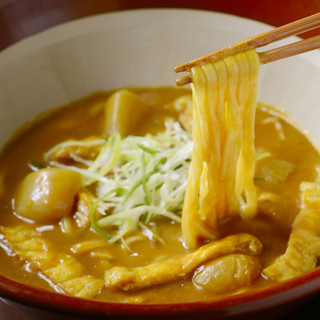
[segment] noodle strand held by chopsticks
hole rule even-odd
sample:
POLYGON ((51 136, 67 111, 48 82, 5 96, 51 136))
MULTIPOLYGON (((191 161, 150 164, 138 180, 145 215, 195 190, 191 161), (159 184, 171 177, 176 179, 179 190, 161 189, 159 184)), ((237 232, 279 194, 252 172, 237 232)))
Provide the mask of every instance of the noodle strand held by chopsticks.
POLYGON ((257 205, 257 199, 254 184, 255 157, 254 138, 254 128, 258 81, 260 63, 258 53, 253 49, 215 62, 193 67, 190 72, 192 79, 193 105, 193 134, 194 146, 182 216, 182 228, 186 243, 189 248, 196 248, 201 240, 216 239, 218 235, 218 222, 238 213, 245 217, 251 217, 256 213, 257 205))

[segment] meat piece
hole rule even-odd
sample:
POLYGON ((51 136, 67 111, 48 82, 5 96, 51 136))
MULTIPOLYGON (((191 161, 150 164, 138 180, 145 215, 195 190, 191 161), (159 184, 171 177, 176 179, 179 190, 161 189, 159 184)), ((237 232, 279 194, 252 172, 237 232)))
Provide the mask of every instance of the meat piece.
POLYGON ((301 209, 294 222, 290 236, 286 252, 281 256, 270 266, 263 270, 263 273, 270 279, 277 281, 284 281, 300 275, 306 272, 310 271, 316 267, 317 260, 320 256, 320 183, 302 182, 300 186, 301 192, 301 209))
POLYGON ((11 228, 3 226, 0 230, 4 235, 7 247, 13 252, 22 258, 25 262, 29 264, 31 269, 35 271, 40 272, 53 284, 55 289, 59 291, 61 290, 67 294, 84 298, 92 298, 99 293, 103 286, 103 280, 89 275, 85 267, 72 256, 65 253, 59 253, 50 242, 44 240, 38 232, 21 226, 11 228))
POLYGON ((225 238, 202 246, 194 252, 183 255, 162 261, 156 262, 146 266, 132 268, 120 267, 114 267, 107 271, 105 275, 105 283, 108 288, 119 288, 123 290, 134 290, 161 284, 171 281, 184 278, 196 269, 199 265, 223 255, 234 253, 242 253, 252 255, 259 255, 262 250, 262 245, 258 239, 248 234, 237 234, 225 238))
POLYGON ((194 274, 193 281, 196 285, 209 290, 217 294, 227 293, 246 286, 250 286, 254 280, 259 274, 262 269, 259 257, 255 257, 241 254, 232 254, 218 258, 200 267, 194 274))

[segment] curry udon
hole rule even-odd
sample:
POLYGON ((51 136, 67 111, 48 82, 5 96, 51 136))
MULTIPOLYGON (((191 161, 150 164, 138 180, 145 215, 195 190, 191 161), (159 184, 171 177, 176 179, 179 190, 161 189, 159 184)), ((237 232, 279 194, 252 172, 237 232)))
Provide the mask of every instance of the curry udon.
POLYGON ((226 62, 193 70, 193 89, 159 88, 124 89, 113 92, 100 92, 56 110, 36 121, 18 134, 4 147, 0 157, 1 197, 1 261, 0 272, 6 276, 28 284, 78 297, 108 301, 136 303, 167 303, 206 300, 243 292, 295 277, 316 267, 320 249, 319 231, 320 215, 319 152, 285 114, 267 105, 255 102, 259 62, 251 51, 226 62))

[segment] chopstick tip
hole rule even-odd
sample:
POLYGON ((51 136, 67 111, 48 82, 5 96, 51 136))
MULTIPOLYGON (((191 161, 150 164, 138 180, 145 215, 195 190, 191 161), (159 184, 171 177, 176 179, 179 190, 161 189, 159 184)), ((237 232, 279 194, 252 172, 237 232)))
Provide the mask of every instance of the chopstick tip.
POLYGON ((179 87, 181 87, 191 83, 192 81, 191 77, 189 76, 183 76, 185 77, 178 78, 176 81, 176 85, 179 87))

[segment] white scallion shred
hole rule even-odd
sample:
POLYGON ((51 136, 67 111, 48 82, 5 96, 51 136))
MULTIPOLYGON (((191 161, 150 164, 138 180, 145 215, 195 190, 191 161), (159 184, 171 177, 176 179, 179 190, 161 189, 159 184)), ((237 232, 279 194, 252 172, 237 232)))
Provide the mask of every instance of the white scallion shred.
POLYGON ((107 237, 109 242, 123 241, 124 237, 132 231, 138 230, 150 239, 156 239, 157 235, 151 236, 152 228, 157 218, 162 217, 179 223, 181 219, 181 213, 187 182, 187 177, 192 155, 193 144, 191 134, 180 127, 179 123, 171 121, 166 123, 166 130, 156 135, 136 136, 130 136, 123 138, 117 133, 112 134, 107 140, 100 139, 87 142, 79 141, 65 142, 54 147, 45 154, 45 158, 49 159, 51 154, 61 147, 68 146, 80 146, 84 148, 94 145, 101 145, 100 153, 94 161, 90 161, 83 159, 78 156, 70 155, 76 164, 70 165, 64 164, 57 161, 49 161, 50 166, 65 168, 77 171, 83 176, 83 186, 94 185, 96 192, 96 201, 91 209, 91 217, 92 227, 107 237), (100 218, 95 217, 97 212, 100 218))

